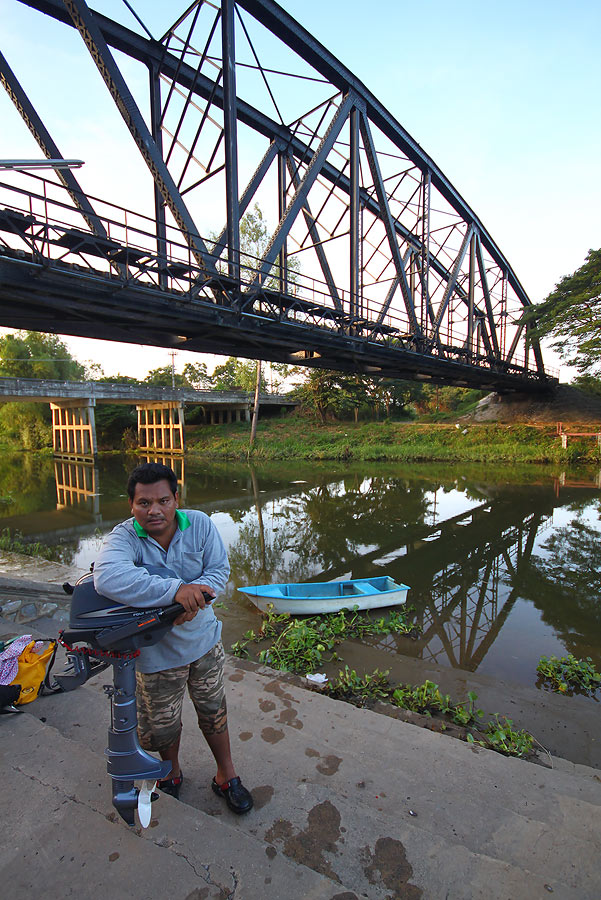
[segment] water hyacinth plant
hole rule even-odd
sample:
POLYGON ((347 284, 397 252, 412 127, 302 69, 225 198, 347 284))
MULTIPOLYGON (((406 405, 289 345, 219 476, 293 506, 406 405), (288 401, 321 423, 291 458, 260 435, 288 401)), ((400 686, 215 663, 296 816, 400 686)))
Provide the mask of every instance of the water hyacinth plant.
POLYGON ((576 691, 581 693, 592 694, 601 686, 601 673, 597 672, 591 658, 578 659, 571 654, 560 658, 542 656, 537 666, 537 671, 545 681, 549 682, 554 691, 566 694, 576 691))
POLYGON ((403 634, 412 635, 417 633, 418 627, 410 620, 414 611, 412 607, 406 607, 374 620, 356 610, 301 618, 295 618, 287 614, 275 614, 269 610, 263 617, 261 629, 256 634, 253 629, 245 633, 242 640, 232 645, 231 652, 238 656, 249 656, 249 644, 270 640, 272 644, 258 653, 259 661, 279 670, 303 674, 313 672, 324 662, 339 659, 334 648, 344 640, 360 638, 369 635, 403 634))

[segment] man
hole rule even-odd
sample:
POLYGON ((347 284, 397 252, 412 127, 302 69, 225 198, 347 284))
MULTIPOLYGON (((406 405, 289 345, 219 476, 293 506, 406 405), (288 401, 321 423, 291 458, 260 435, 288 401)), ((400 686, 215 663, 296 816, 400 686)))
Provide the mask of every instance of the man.
POLYGON ((99 593, 121 603, 136 607, 157 607, 179 602, 184 610, 165 637, 156 645, 142 649, 136 663, 139 744, 145 749, 157 752, 172 763, 170 777, 158 783, 158 788, 178 798, 183 779, 178 756, 181 732, 181 711, 186 685, 196 710, 199 725, 216 761, 217 771, 211 786, 235 814, 247 813, 253 806, 252 796, 237 777, 231 757, 223 676, 224 650, 220 639, 221 625, 212 608, 211 600, 226 584, 230 570, 226 552, 218 532, 208 516, 199 510, 178 510, 177 479, 171 468, 155 463, 148 463, 135 467, 126 486, 133 517, 118 525, 106 538, 94 568, 94 586, 99 593), (164 576, 150 573, 144 566, 164 569, 164 576))

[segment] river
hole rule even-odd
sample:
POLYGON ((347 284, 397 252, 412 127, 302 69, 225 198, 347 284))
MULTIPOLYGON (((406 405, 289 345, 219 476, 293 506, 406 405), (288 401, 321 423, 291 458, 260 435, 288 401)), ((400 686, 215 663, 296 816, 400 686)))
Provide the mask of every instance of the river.
MULTIPOLYGON (((233 572, 220 606, 226 647, 260 622, 257 611, 236 587, 246 584, 337 579, 387 574, 411 586, 409 597, 422 630, 418 640, 393 636, 369 641, 351 652, 353 667, 395 669, 395 662, 407 656, 442 666, 475 672, 533 687, 537 683, 536 666, 541 654, 588 656, 601 669, 601 495, 596 472, 567 472, 559 475, 542 466, 518 472, 485 466, 316 463, 285 462, 250 467, 244 463, 216 463, 187 459, 176 463, 183 505, 204 510, 213 519, 227 546, 233 572)), ((58 559, 85 572, 97 554, 104 534, 129 514, 124 482, 137 457, 115 454, 100 457, 95 467, 59 462, 51 458, 20 454, 0 460, 0 527, 55 548, 58 559)))

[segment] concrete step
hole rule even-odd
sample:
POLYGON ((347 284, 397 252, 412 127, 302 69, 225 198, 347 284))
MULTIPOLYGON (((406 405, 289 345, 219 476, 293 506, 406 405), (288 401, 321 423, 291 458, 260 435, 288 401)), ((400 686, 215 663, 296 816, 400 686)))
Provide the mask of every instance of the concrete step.
POLYGON ((280 854, 268 855, 264 843, 165 795, 154 805, 162 810, 147 829, 127 827, 113 811, 100 756, 28 714, 1 717, 4 809, 12 812, 4 821, 4 839, 0 852, 0 879, 12 898, 26 900, 42 892, 49 898, 76 896, 83 898, 97 897, 100 889, 109 897, 142 900, 280 900, 284 896, 330 900, 345 887, 280 854))
POLYGON ((284 819, 276 819, 265 842, 238 826, 240 820, 226 821, 162 795, 148 829, 128 828, 113 811, 99 754, 66 737, 28 713, 1 717, 6 809, 13 811, 6 825, 9 838, 0 850, 0 876, 14 900, 29 900, 41 883, 48 898, 76 895, 84 900, 97 896, 100 887, 111 896, 144 900, 281 900, 284 896, 296 900, 390 900, 394 898, 449 900, 545 897, 550 887, 566 900, 591 896, 559 882, 546 885, 531 872, 435 838, 424 842, 423 832, 409 824, 399 825, 394 836, 370 837, 374 822, 355 808, 343 813, 347 829, 329 797, 310 809, 307 829, 297 834, 284 819))
MULTIPOLYGON (((226 671, 234 760, 257 802, 250 816, 234 818, 209 788, 214 766, 199 734, 191 705, 185 705, 181 759, 186 778, 181 796, 183 803, 262 843, 263 851, 289 858, 374 900, 390 896, 390 889, 419 885, 425 897, 539 897, 553 890, 563 897, 601 897, 598 857, 601 816, 601 780, 596 770, 562 765, 552 770, 469 746, 451 738, 335 701, 274 676, 273 672, 229 658, 226 671)), ((101 686, 111 680, 109 669, 74 693, 42 698, 31 705, 31 713, 43 717, 67 736, 101 753, 105 746, 110 707, 101 686)), ((103 797, 110 804, 110 790, 103 760, 96 768, 103 797)))

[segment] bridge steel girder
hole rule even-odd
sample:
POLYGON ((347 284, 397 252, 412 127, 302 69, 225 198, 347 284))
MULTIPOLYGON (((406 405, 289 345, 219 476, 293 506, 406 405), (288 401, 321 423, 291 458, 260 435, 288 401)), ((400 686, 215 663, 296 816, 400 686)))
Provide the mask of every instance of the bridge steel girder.
MULTIPOLYGON (((55 160, 64 158, 25 92, 1 51, 0 54, 0 81, 20 114, 23 120, 47 158, 55 160)), ((107 234, 102 222, 95 212, 86 194, 82 189, 71 169, 57 169, 57 175, 67 190, 75 206, 81 213, 90 230, 99 237, 106 238, 107 234)))
MULTIPOLYGON (((64 266, 60 270, 47 267, 43 263, 0 255, 0 325, 48 332, 151 345, 250 358, 263 358, 285 363, 304 364, 350 372, 376 373, 387 377, 504 391, 523 391, 527 383, 519 367, 512 371, 480 370, 459 360, 445 360, 443 371, 437 358, 416 351, 365 340, 359 337, 285 321, 262 319, 252 312, 246 313, 205 300, 193 299, 175 303, 158 288, 132 283, 116 291, 115 279, 107 276, 91 278, 64 266), (85 300, 81 295, 85 278, 85 300)), ((549 383, 531 379, 526 388, 535 392, 548 390, 549 383)))
MULTIPOLYGON (((160 40, 139 34, 89 8, 83 0, 19 0, 26 5, 79 30, 153 177, 197 263, 184 298, 169 291, 164 257, 158 284, 173 305, 185 304, 193 320, 187 331, 177 312, 162 311, 162 320, 177 322, 187 350, 207 346, 196 328, 210 306, 218 306, 222 325, 213 324, 211 350, 217 341, 223 352, 289 361, 304 353, 304 363, 352 371, 377 369, 394 377, 422 377, 444 383, 494 384, 501 389, 545 390, 549 383, 537 341, 531 342, 536 372, 512 361, 522 340, 528 361, 528 333, 519 323, 505 340, 507 287, 520 310, 532 306, 521 284, 485 227, 437 166, 361 81, 273 0, 221 0, 196 69, 187 55, 202 4, 192 4, 160 40), (335 90, 314 130, 309 123, 318 106, 286 126, 254 49, 255 60, 280 118, 279 122, 237 95, 236 84, 235 14, 250 43, 241 10, 265 27, 335 90), (279 222, 250 280, 240 274, 240 220, 277 161, 279 222), (198 232, 181 194, 198 187, 220 169, 225 169, 225 225, 210 253, 198 232), (286 275, 292 231, 302 219, 325 282, 319 303, 299 303, 286 275), (211 106, 223 115, 221 129, 203 178, 181 191, 180 185, 211 106), (147 66, 150 76, 151 125, 147 126, 108 46, 147 66), (241 197, 238 190, 238 122, 268 140, 268 148, 241 197), (167 166, 193 96, 207 103, 179 183, 167 166), (348 289, 337 284, 324 247, 346 233, 348 289), (160 134, 173 92, 186 93, 183 110, 168 152, 163 151, 160 134), (215 79, 201 71, 219 23, 221 28, 221 67, 215 79), (400 172, 387 178, 380 164, 376 136, 399 153, 400 172), (450 226, 433 228, 432 190, 448 205, 450 226), (297 326, 288 321, 287 310, 306 313, 314 325, 302 344, 297 326), (333 227, 325 223, 325 209, 331 195, 345 207, 333 227), (275 266, 279 265, 280 297, 265 287, 275 266), (349 158, 341 164, 342 130, 349 127, 349 158), (329 191, 322 205, 310 203, 311 192, 325 189, 329 191), (391 338, 375 351, 369 330, 391 338), (169 95, 161 108, 159 78, 170 82, 169 95), (406 177, 412 188, 407 199, 395 195, 406 177), (356 318, 368 324, 362 340, 351 323, 356 318), (192 20, 185 40, 175 33, 188 17, 192 20), (223 166, 212 166, 218 152, 226 157, 223 166), (337 110, 328 122, 327 113, 333 102, 337 110), (422 210, 415 220, 411 206, 422 210), (389 361, 397 354, 397 370, 389 361)), ((86 315, 67 298, 69 333, 83 333, 86 315)), ((117 314, 110 339, 132 340, 132 322, 117 314)), ((66 269, 55 278, 47 271, 38 277, 49 287, 49 320, 56 303, 54 282, 67 279, 66 269)), ((120 298, 138 296, 128 269, 121 272, 120 298)), ((168 242, 157 201, 156 241, 158 258, 168 242)), ((6 261, 9 289, 20 291, 13 264, 6 261)), ((44 319, 39 305, 27 322, 44 319)), ((102 328, 111 331, 108 318, 102 328)))
POLYGON ((62 0, 92 57, 154 180, 162 196, 187 240, 200 268, 205 269, 211 274, 216 274, 213 260, 197 230, 193 218, 188 211, 147 125, 110 51, 95 17, 84 0, 62 0))

